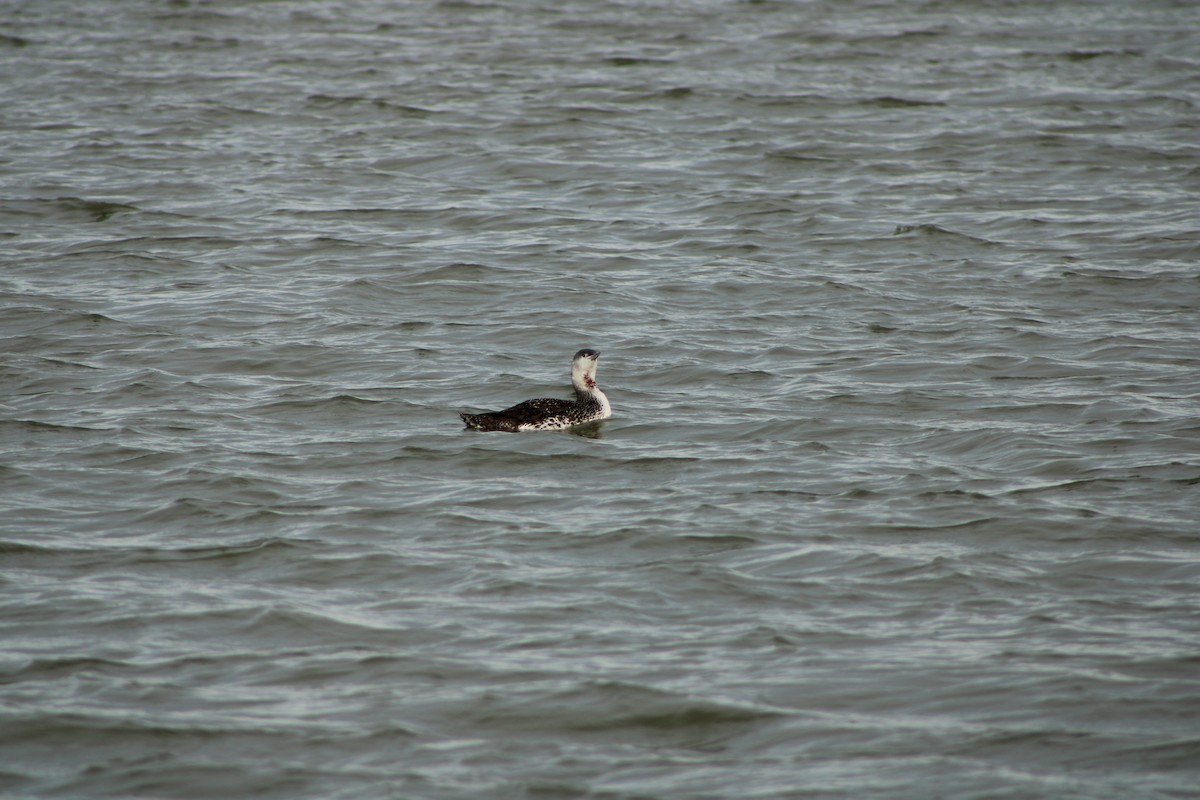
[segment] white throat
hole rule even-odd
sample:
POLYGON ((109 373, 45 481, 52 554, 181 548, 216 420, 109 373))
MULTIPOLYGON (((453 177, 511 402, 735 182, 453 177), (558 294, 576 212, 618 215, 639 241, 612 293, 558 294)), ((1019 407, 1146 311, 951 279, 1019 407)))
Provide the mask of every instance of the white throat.
POLYGON ((589 362, 580 360, 573 365, 572 374, 572 385, 577 394, 582 397, 586 396, 598 403, 602 408, 602 419, 611 416, 611 406, 607 397, 597 384, 595 376, 595 362, 589 362))
POLYGON ((591 393, 599 391, 595 377, 595 372, 584 367, 576 367, 572 372, 572 383, 573 387, 577 392, 584 393, 591 393))

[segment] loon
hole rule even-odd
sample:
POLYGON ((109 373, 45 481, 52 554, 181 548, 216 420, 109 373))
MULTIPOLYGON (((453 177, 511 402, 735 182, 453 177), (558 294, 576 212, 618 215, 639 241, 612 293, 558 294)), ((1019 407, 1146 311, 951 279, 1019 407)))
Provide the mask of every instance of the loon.
POLYGON ((609 418, 611 414, 611 407, 607 397, 599 388, 595 379, 597 363, 600 353, 590 349, 582 349, 573 356, 571 374, 575 397, 573 401, 551 398, 532 399, 500 411, 477 414, 459 413, 468 428, 484 431, 501 431, 562 430, 586 423, 609 418))

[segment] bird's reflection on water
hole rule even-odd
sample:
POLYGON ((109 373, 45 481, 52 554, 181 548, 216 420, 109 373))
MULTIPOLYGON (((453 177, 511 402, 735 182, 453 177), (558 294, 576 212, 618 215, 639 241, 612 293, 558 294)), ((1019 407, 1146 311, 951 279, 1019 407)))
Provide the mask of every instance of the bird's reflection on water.
POLYGON ((598 439, 602 438, 601 434, 604 422, 599 420, 571 427, 568 429, 569 433, 578 436, 591 439, 598 439))

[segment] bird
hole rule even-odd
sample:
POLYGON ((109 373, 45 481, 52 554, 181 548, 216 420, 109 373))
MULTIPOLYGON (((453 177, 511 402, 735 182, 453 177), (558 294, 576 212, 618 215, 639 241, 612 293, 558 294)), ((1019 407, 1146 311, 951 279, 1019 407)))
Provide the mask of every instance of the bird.
POLYGON ((496 431, 515 432, 541 430, 563 430, 582 424, 609 418, 612 413, 609 400, 596 383, 596 368, 600 353, 591 349, 581 349, 572 357, 571 380, 575 395, 574 401, 552 398, 531 399, 500 411, 475 414, 461 412, 460 416, 467 428, 482 431, 496 431))

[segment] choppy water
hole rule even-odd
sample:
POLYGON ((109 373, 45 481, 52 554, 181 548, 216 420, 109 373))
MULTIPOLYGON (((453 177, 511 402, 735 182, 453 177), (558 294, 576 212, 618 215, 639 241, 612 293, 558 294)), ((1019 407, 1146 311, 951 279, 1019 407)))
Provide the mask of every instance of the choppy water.
POLYGON ((1195 3, 1150 2, 516 2, 67 2, 20 0, 0 5, 0 360, 0 794, 11 797, 530 798, 1183 798, 1200 786, 1200 19, 1195 3), (455 413, 566 392, 569 355, 584 345, 603 351, 599 376, 617 412, 593 435, 465 433, 455 413))

